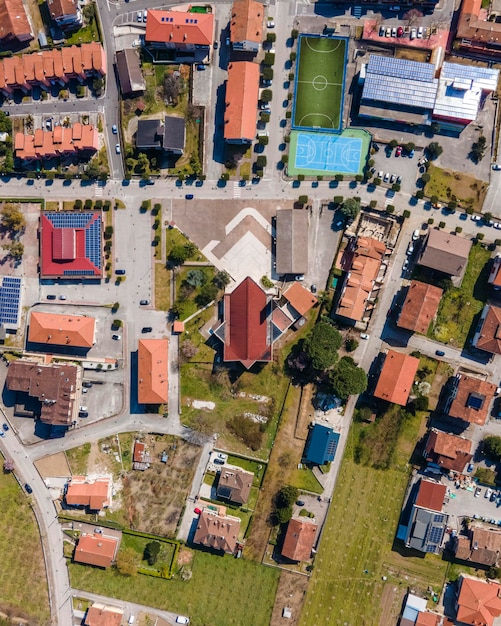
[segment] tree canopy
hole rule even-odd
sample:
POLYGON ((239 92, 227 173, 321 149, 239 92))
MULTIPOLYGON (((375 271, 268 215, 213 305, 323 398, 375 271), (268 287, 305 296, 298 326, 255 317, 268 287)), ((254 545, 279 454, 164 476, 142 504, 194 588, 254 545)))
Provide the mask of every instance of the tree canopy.
POLYGON ((341 213, 347 217, 347 218, 354 219, 356 218, 360 211, 361 205, 359 198, 346 198, 340 208, 341 213))
POLYGON ((304 348, 311 360, 313 367, 318 370, 325 370, 331 367, 337 362, 338 356, 337 352, 340 348, 342 339, 341 335, 337 329, 327 322, 321 321, 315 325, 311 333, 306 339, 304 344, 304 348))
POLYGON ((144 560, 147 560, 148 564, 152 566, 156 563, 160 550, 160 543, 157 541, 152 541, 147 543, 144 550, 144 560))
POLYGON ((501 437, 497 436, 486 436, 483 441, 484 446, 483 451, 486 457, 496 462, 501 460, 501 437))
POLYGON ((351 395, 357 395, 365 391, 367 387, 367 376, 364 370, 356 365, 355 361, 350 357, 342 357, 330 376, 330 380, 334 393, 344 401, 351 395))
POLYGON ((17 233, 24 231, 26 224, 24 216, 17 204, 6 203, 1 211, 1 222, 4 227, 17 233))
POLYGON ((442 154, 443 150, 442 146, 437 142, 431 142, 427 147, 427 151, 429 158, 433 160, 437 158, 442 154))

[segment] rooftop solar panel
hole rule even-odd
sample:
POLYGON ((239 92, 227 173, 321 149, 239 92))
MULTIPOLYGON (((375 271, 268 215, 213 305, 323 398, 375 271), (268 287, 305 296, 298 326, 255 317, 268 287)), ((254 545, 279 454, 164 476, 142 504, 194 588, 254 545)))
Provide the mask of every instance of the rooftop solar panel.
POLYGON ((367 72, 372 73, 399 78, 416 80, 418 81, 429 82, 433 81, 435 73, 435 66, 428 63, 418 62, 405 59, 401 59, 376 55, 371 55, 367 67, 367 72))
POLYGON ((16 277, 1 277, 0 294, 0 324, 5 325, 14 326, 18 325, 20 302, 21 279, 16 277))

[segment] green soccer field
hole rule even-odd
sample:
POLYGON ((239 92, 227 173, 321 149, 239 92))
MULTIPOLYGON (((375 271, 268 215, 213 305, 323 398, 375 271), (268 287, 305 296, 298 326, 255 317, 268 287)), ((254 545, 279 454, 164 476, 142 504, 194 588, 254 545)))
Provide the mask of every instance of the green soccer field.
POLYGON ((341 38, 330 38, 302 35, 299 40, 298 65, 296 78, 293 123, 294 128, 319 128, 335 130, 341 130, 345 71, 346 40, 341 38))

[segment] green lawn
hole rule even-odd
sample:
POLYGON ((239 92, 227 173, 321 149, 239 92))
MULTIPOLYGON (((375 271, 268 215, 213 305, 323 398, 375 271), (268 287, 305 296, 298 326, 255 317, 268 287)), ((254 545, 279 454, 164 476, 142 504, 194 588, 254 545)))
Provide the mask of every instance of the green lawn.
POLYGON ((180 319, 183 320, 194 314, 200 307, 195 300, 200 293, 200 288, 196 288, 185 300, 182 296, 183 291, 185 288, 185 283, 188 273, 192 271, 201 272, 205 275, 207 284, 210 284, 215 275, 215 268, 212 266, 194 266, 188 267, 182 266, 176 276, 176 299, 179 309, 180 319))
POLYGON ((72 475, 87 474, 87 463, 91 448, 91 443, 86 443, 81 446, 77 448, 70 449, 65 452, 67 460, 69 464, 72 475))
POLYGON ((356 464, 352 455, 361 424, 353 423, 327 520, 301 617, 300 625, 331 626, 373 626, 378 623, 381 611, 380 602, 384 587, 382 576, 389 578, 387 584, 397 588, 402 597, 408 585, 419 593, 431 586, 438 591, 443 584, 447 563, 434 555, 428 555, 424 558, 415 558, 392 549, 410 470, 402 461, 408 458, 418 437, 421 415, 407 419, 400 433, 396 456, 398 463, 392 469, 384 471, 356 464))
POLYGON ((241 559, 236 559, 228 555, 223 557, 196 550, 192 564, 193 575, 190 581, 184 582, 180 579, 166 580, 140 575, 133 578, 123 577, 114 570, 101 570, 72 563, 69 566, 72 587, 179 613, 189 616, 193 626, 211 625, 216 626, 269 626, 280 571, 241 559))
POLYGON ((141 559, 140 566, 142 568, 150 568, 159 571, 161 571, 164 566, 170 571, 174 555, 175 547, 172 543, 163 541, 159 538, 155 540, 124 533, 122 536, 122 541, 120 546, 120 550, 127 548, 132 548, 137 552, 141 559), (153 566, 150 566, 146 560, 143 560, 144 552, 147 544, 153 541, 158 541, 160 544, 160 550, 157 561, 153 566))
MULTIPOLYGON (((0 472, 0 500, 2 504, 0 508, 0 612, 9 612, 12 618, 16 616, 41 626, 47 626, 50 622, 47 586, 44 563, 38 528, 27 497, 20 488, 13 475, 0 472)), ((0 454, 0 461, 3 465, 3 458, 0 454)))
POLYGON ((454 171, 437 167, 431 163, 428 168, 427 172, 431 177, 430 181, 425 185, 425 195, 430 198, 436 195, 440 201, 445 202, 456 200, 462 206, 470 206, 477 211, 481 209, 485 195, 487 190, 488 184, 468 174, 454 171))
POLYGON ((154 263, 155 273, 155 306, 156 310, 167 311, 170 307, 170 278, 171 272, 167 269, 163 263, 154 263))
POLYGON ((428 336, 441 342, 453 345, 458 348, 463 347, 469 334, 473 332, 489 293, 487 280, 489 271, 488 264, 491 254, 488 250, 477 244, 472 247, 469 258, 468 265, 462 284, 460 288, 451 288, 442 296, 436 320, 429 329, 428 336))
MULTIPOLYGON (((173 247, 177 245, 185 245, 189 243, 189 239, 177 228, 166 228, 166 257, 168 257, 173 247)), ((206 257, 197 249, 196 249, 195 253, 186 260, 189 261, 207 261, 206 257)))
POLYGON ((332 129, 340 129, 342 114, 342 99, 344 79, 346 42, 344 39, 330 38, 321 38, 317 36, 301 36, 299 42, 299 51, 297 63, 297 88, 295 96, 295 104, 294 125, 304 127, 316 127, 332 129))
POLYGON ((315 476, 310 468, 306 467, 299 469, 296 467, 293 471, 289 481, 291 485, 298 488, 298 489, 308 491, 319 494, 323 494, 323 488, 315 476))

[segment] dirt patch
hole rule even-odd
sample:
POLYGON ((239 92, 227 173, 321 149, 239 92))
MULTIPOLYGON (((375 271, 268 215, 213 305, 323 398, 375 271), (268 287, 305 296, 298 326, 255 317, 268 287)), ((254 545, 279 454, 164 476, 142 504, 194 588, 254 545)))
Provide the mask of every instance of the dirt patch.
POLYGON ((314 412, 312 404, 312 399, 315 388, 314 384, 307 384, 302 389, 298 418, 295 431, 295 437, 304 441, 306 441, 308 433, 308 426, 313 419, 314 421, 314 412))
POLYGON ((299 618, 309 579, 304 576, 283 571, 281 574, 275 600, 270 626, 286 625, 293 626, 299 623, 299 618), (291 618, 287 618, 283 617, 283 609, 287 607, 291 612, 291 618))
POLYGON ((379 626, 387 626, 388 624, 395 623, 400 611, 402 590, 400 590, 393 584, 386 584, 384 587, 380 602, 381 610, 381 616, 379 622, 379 626), (397 604, 397 598, 399 601, 397 604))
POLYGON ((51 477, 67 477, 71 476, 71 471, 64 452, 44 457, 35 462, 35 466, 42 477, 42 478, 51 477))
POLYGON ((179 567, 185 566, 190 564, 193 558, 193 552, 190 550, 185 549, 181 549, 178 554, 177 563, 179 567))
POLYGON ((132 528, 169 537, 175 535, 176 527, 198 463, 201 449, 173 436, 154 436, 148 435, 144 440, 151 458, 151 465, 146 471, 131 470, 123 479, 123 502, 125 517, 132 528), (166 463, 160 462, 164 451, 169 456, 166 463))

